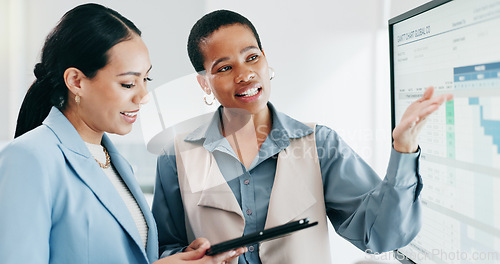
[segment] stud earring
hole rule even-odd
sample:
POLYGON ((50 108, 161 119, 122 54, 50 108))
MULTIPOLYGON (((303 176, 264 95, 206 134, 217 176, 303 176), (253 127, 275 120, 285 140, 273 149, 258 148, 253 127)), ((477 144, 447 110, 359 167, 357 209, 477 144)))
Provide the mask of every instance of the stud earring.
POLYGON ((75 101, 77 105, 79 105, 81 100, 79 95, 77 93, 75 96, 75 101))

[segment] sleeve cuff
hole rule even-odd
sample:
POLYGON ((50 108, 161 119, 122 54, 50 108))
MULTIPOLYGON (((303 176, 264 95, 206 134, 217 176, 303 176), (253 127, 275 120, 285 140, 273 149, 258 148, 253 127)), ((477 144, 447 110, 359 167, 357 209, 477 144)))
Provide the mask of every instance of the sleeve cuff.
POLYGON ((398 187, 407 187, 411 186, 415 184, 421 184, 422 181, 418 170, 419 168, 419 159, 421 151, 420 146, 415 153, 401 153, 392 148, 390 157, 389 164, 387 171, 387 182, 392 185, 398 187))
POLYGON ((183 246, 185 247, 180 247, 173 249, 168 249, 163 252, 160 256, 160 259, 163 258, 179 253, 184 252, 184 250, 189 246, 183 246))

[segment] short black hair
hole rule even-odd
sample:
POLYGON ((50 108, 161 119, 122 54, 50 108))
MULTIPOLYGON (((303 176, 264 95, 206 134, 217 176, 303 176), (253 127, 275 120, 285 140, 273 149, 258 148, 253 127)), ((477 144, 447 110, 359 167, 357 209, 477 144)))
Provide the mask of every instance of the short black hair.
POLYGON ((253 33, 257 41, 259 49, 262 50, 261 42, 258 34, 252 23, 245 17, 235 12, 227 10, 217 10, 203 16, 202 18, 198 20, 192 28, 189 35, 187 47, 190 60, 196 72, 201 73, 205 70, 204 65, 204 57, 200 47, 200 43, 221 27, 236 24, 240 24, 249 28, 253 33))

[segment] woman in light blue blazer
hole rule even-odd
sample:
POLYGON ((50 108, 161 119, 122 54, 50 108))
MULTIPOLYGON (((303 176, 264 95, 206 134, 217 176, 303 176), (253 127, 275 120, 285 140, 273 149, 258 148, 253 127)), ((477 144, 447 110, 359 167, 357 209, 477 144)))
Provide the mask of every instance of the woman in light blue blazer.
MULTIPOLYGON (((67 12, 47 38, 43 48, 41 61, 35 67, 36 80, 29 89, 21 107, 14 140, 0 152, 0 263, 152 263, 158 259, 158 242, 156 225, 145 199, 134 177, 131 166, 118 152, 104 132, 126 135, 131 129, 141 105, 148 101, 146 85, 151 65, 147 48, 141 38, 141 32, 133 23, 115 11, 96 4, 85 4, 77 7, 67 12)), ((211 257, 203 256, 210 244, 204 238, 194 242, 190 247, 196 250, 157 261, 163 263, 221 263, 242 253, 242 249, 211 257)))

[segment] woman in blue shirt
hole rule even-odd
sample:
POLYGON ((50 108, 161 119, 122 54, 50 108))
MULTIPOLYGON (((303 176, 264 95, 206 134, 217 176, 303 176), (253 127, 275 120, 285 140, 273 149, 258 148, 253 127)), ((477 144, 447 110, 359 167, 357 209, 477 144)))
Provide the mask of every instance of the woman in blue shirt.
MULTIPOLYGON (((157 260, 158 252, 157 230, 153 216, 128 163, 118 152, 106 135, 110 133, 124 135, 130 132, 142 104, 148 101, 146 88, 151 67, 148 50, 141 38, 141 32, 133 23, 115 11, 96 4, 84 4, 67 12, 46 39, 41 56, 41 62, 36 65, 34 71, 36 79, 28 91, 20 109, 16 131, 16 138, 0 152, 0 258, 2 263, 151 263, 157 260)), ((203 256, 210 243, 205 239, 197 239, 191 245, 194 251, 161 260, 156 263, 220 263, 233 257, 243 251, 233 251, 214 257, 203 256)))
POLYGON ((383 181, 331 128, 319 125, 301 123, 277 111, 269 101, 273 73, 267 62, 258 34, 251 22, 237 13, 224 10, 218 10, 204 16, 192 28, 188 41, 188 51, 191 62, 198 73, 198 82, 206 94, 205 103, 211 103, 210 95, 222 104, 210 122, 189 133, 177 136, 174 143, 158 159, 156 185, 152 210, 159 229, 160 251, 166 256, 185 250, 190 241, 198 237, 207 237, 212 244, 305 217, 320 222, 318 226, 277 240, 249 246, 247 252, 239 257, 238 263, 330 263, 330 258, 326 220, 327 216, 337 232, 360 249, 369 252, 384 252, 404 246, 414 238, 420 227, 419 193, 423 185, 417 169, 419 152, 417 138, 426 117, 438 108, 449 96, 432 97, 433 89, 428 89, 423 97, 409 106, 400 123, 393 132, 394 144, 386 176, 383 181))

